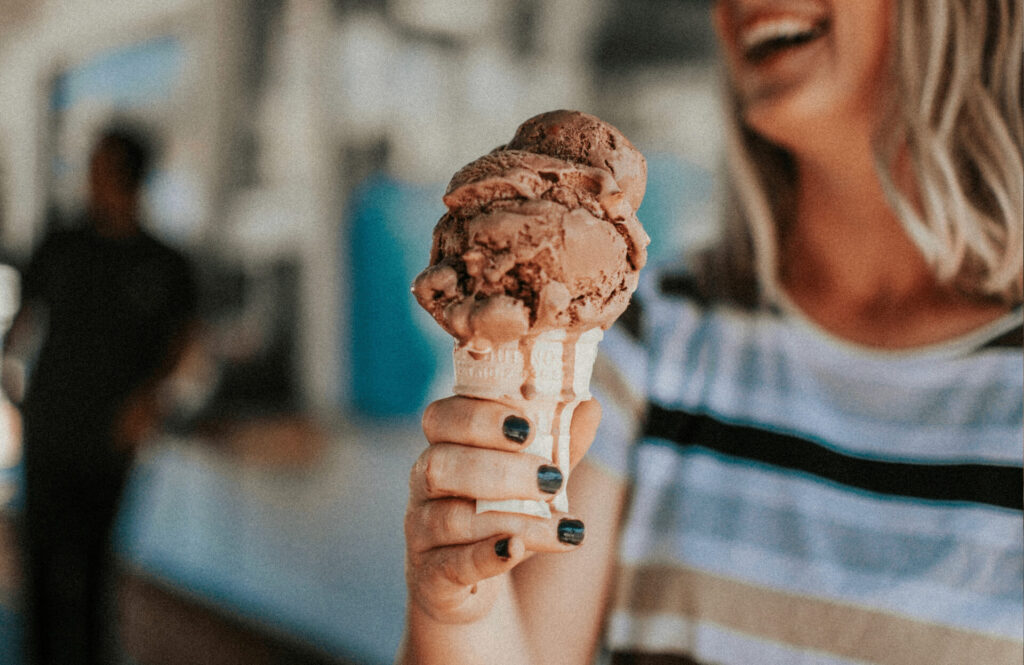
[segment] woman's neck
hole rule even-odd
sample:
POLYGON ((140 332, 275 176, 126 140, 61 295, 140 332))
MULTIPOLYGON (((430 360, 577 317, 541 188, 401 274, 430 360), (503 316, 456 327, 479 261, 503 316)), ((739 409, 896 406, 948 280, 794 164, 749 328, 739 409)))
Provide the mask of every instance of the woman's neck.
POLYGON ((842 163, 824 164, 814 160, 800 160, 796 213, 780 242, 781 285, 791 299, 806 315, 833 334, 858 344, 883 348, 907 348, 940 342, 964 334, 999 317, 1007 311, 1006 306, 974 300, 939 282, 889 206, 876 173, 869 150, 844 153, 842 163))

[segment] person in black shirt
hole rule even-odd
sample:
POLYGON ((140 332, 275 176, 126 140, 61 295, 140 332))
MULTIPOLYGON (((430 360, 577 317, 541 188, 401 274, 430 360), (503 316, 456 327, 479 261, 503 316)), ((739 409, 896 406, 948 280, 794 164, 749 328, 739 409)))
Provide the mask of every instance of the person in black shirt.
POLYGON ((45 320, 44 339, 22 403, 26 492, 24 528, 28 570, 27 608, 30 662, 39 665, 105 662, 102 655, 111 635, 106 618, 111 557, 110 538, 119 500, 137 446, 158 422, 158 386, 173 367, 188 339, 195 307, 196 290, 188 260, 141 229, 138 198, 152 156, 146 140, 133 131, 113 126, 102 134, 89 161, 89 205, 78 227, 51 233, 33 254, 23 279, 23 306, 11 334, 13 340, 26 319, 45 320))

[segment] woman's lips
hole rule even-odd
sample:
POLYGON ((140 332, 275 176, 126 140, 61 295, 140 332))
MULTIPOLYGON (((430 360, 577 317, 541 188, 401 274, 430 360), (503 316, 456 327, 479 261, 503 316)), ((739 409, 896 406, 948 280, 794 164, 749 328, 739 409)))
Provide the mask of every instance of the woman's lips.
POLYGON ((759 64, 778 54, 797 48, 817 40, 826 34, 828 25, 827 18, 823 17, 788 15, 763 15, 744 22, 738 32, 737 39, 743 58, 753 64, 759 64))

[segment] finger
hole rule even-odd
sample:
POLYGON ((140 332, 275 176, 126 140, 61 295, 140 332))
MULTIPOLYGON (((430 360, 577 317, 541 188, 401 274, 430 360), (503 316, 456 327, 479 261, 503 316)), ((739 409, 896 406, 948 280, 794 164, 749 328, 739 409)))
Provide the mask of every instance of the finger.
POLYGON ((602 414, 602 409, 598 401, 593 398, 579 404, 574 412, 570 428, 570 464, 573 468, 583 457, 593 442, 602 414))
POLYGON ((422 420, 423 429, 428 441, 432 444, 445 442, 508 451, 517 451, 526 447, 532 439, 532 427, 528 419, 510 406, 494 401, 455 396, 430 403, 424 412, 422 420))
POLYGON ((462 605, 475 593, 478 584, 488 579, 509 571, 522 560, 526 552, 521 540, 514 536, 499 535, 479 542, 436 549, 411 557, 415 571, 414 582, 418 589, 420 598, 429 599, 429 604, 438 609, 453 609, 462 605))
POLYGON ((410 511, 406 517, 406 540, 411 551, 422 552, 439 547, 468 544, 488 539, 501 534, 512 534, 522 540, 526 549, 535 552, 564 552, 573 550, 580 544, 583 531, 582 522, 563 513, 547 519, 513 513, 499 512, 487 512, 476 515, 475 502, 463 499, 443 499, 425 503, 418 509, 410 511))
POLYGON ((410 495, 416 501, 453 497, 490 500, 519 499, 548 501, 562 488, 563 474, 544 458, 530 454, 496 451, 449 443, 440 443, 431 446, 422 453, 413 468, 410 477, 410 495))

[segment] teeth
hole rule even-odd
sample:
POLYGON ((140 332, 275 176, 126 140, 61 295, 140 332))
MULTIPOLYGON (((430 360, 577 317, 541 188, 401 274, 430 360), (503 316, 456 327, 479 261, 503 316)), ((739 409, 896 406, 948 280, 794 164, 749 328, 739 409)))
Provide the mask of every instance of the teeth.
POLYGON ((786 17, 756 23, 743 31, 739 38, 744 51, 749 52, 777 40, 786 40, 812 36, 816 30, 815 24, 811 21, 793 17, 786 17))

